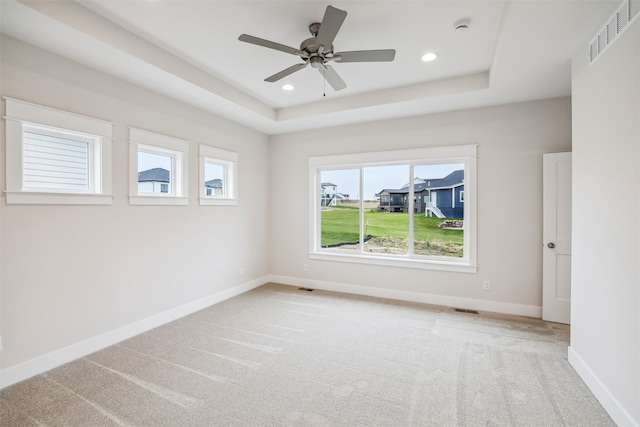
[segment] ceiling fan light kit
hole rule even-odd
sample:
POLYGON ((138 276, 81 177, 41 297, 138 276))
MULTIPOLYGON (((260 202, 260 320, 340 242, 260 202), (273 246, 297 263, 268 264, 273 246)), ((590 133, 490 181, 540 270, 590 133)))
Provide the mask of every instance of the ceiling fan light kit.
POLYGON ((333 42, 347 15, 347 12, 328 5, 321 23, 313 23, 309 26, 309 30, 313 37, 307 39, 302 42, 299 49, 294 48, 267 40, 245 34, 240 35, 238 40, 298 56, 304 61, 294 65, 266 78, 266 82, 275 82, 308 66, 318 69, 326 81, 337 91, 344 89, 347 85, 333 68, 326 63, 333 61, 341 63, 356 62, 392 62, 395 57, 395 49, 352 51, 334 53, 333 42))

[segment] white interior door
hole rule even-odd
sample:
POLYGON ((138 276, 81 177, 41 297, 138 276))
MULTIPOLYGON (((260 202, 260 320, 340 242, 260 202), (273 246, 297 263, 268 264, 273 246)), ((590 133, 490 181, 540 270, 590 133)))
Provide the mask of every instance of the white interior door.
POLYGON ((571 153, 556 153, 543 155, 543 302, 543 320, 568 324, 570 323, 571 282, 571 179, 572 175, 571 160, 571 153))

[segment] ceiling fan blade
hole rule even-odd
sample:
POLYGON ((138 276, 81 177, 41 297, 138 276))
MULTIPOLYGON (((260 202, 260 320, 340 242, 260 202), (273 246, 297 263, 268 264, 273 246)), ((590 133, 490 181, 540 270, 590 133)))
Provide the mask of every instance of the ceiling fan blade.
POLYGON ((325 51, 330 49, 336 36, 344 21, 347 15, 347 12, 330 6, 327 6, 320 28, 316 37, 316 46, 323 46, 325 51))
POLYGON ((335 91, 338 91, 346 88, 347 86, 346 84, 337 73, 331 66, 327 66, 323 64, 322 66, 318 68, 320 72, 328 83, 330 84, 335 91))
POLYGON ((260 38, 245 34, 239 36, 238 40, 249 43, 268 48, 299 56, 303 53, 298 49, 260 38))
POLYGON ((334 57, 335 61, 340 62, 389 62, 394 60, 396 51, 393 49, 387 49, 385 50, 376 50, 354 51, 334 53, 334 57))
POLYGON ((265 81, 270 82, 275 82, 291 74, 304 68, 308 65, 308 62, 306 62, 302 63, 296 64, 281 71, 265 79, 265 81))

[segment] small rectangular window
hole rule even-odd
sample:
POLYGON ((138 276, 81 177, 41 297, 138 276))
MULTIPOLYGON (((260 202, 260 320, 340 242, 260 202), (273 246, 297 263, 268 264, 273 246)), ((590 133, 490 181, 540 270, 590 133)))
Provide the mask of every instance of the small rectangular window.
POLYGON ((91 155, 95 145, 99 144, 99 138, 93 136, 57 129, 45 128, 26 124, 23 128, 23 189, 47 191, 52 190, 78 192, 91 192, 95 185, 95 179, 90 170, 92 166, 91 155))
POLYGON ((130 127, 130 154, 131 174, 133 178, 130 183, 130 203, 146 205, 187 205, 188 173, 187 173, 189 149, 189 142, 175 138, 130 127))
POLYGON ((237 174, 238 153, 229 151, 204 145, 200 145, 200 205, 238 205, 237 174))
POLYGON ((112 124, 107 122, 5 97, 6 103, 7 204, 111 204, 112 196, 108 194, 111 190, 111 148, 112 124))

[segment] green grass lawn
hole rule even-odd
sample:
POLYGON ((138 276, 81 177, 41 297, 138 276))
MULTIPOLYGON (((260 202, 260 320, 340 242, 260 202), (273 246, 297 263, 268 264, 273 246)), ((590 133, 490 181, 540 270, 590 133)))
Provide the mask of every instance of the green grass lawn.
MULTIPOLYGON (((409 215, 405 213, 371 212, 366 211, 364 219, 365 223, 364 234, 374 236, 367 244, 369 252, 392 253, 406 253, 408 249, 408 235, 409 215)), ((422 214, 416 214, 414 218, 414 254, 462 257, 463 241, 463 230, 444 230, 437 227, 444 219, 433 217, 426 217, 422 214)), ((357 208, 346 207, 337 207, 332 210, 322 210, 322 246, 359 241, 359 212, 357 208)))

